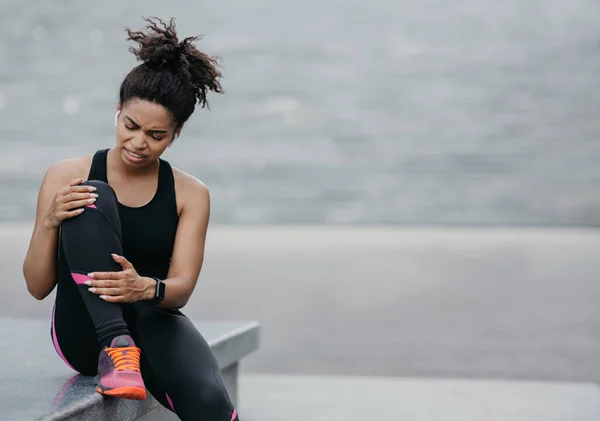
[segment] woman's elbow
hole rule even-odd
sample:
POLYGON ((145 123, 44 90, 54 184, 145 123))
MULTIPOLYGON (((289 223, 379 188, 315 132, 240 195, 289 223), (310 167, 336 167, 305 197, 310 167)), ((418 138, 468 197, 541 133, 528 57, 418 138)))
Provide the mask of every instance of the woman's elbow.
POLYGON ((28 284, 27 289, 30 295, 35 298, 35 299, 40 301, 44 299, 49 295, 50 291, 46 291, 39 288, 34 287, 28 284))
POLYGON ((44 299, 51 293, 55 286, 55 282, 38 282, 28 279, 27 275, 24 272, 27 290, 31 296, 40 301, 44 299))

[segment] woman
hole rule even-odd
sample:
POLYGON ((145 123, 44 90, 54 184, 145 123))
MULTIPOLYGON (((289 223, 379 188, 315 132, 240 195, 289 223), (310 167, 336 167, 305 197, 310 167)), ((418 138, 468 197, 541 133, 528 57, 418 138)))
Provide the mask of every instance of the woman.
POLYGON ((127 30, 129 38, 140 45, 130 50, 143 62, 123 79, 115 118, 116 146, 91 155, 62 161, 51 166, 44 177, 39 194, 35 226, 23 268, 28 291, 38 300, 44 299, 58 285, 52 318, 51 335, 57 353, 73 369, 84 375, 95 375, 98 393, 128 399, 146 399, 146 387, 162 405, 172 410, 183 420, 237 420, 237 414, 225 389, 219 367, 207 343, 189 320, 179 310, 189 301, 201 269, 210 208, 209 191, 199 180, 175 168, 160 157, 178 136, 198 102, 204 108, 208 89, 222 94, 216 60, 197 50, 192 44, 196 36, 179 42, 173 20, 167 24, 159 19, 148 19, 147 33, 127 30))

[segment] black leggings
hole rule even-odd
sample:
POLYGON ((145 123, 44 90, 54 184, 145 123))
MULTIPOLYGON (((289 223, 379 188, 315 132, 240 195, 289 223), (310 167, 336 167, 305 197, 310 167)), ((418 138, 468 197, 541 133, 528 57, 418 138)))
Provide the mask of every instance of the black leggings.
POLYGON ((173 411, 181 420, 231 421, 239 419, 224 385, 222 375, 215 357, 206 341, 187 317, 178 310, 164 310, 144 301, 128 304, 109 303, 87 290, 87 286, 79 282, 83 275, 92 271, 114 271, 123 269, 111 258, 110 253, 121 254, 121 234, 116 197, 112 188, 103 182, 90 180, 84 183, 95 186, 99 195, 94 208, 87 209, 79 216, 64 220, 59 241, 60 256, 58 284, 52 319, 51 335, 57 354, 73 369, 84 375, 93 376, 97 374, 101 337, 109 338, 122 334, 130 334, 141 351, 140 365, 143 379, 148 390, 163 406, 173 411))

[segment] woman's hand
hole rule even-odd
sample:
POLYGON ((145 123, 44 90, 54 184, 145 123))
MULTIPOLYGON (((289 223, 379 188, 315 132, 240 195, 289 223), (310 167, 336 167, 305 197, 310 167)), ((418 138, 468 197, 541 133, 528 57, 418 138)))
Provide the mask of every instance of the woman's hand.
POLYGON ((52 202, 45 216, 44 221, 45 225, 49 227, 56 228, 60 226, 64 220, 81 214, 86 206, 95 202, 98 195, 92 192, 97 189, 92 186, 80 185, 84 180, 79 178, 71 181, 67 186, 62 188, 56 193, 52 202))
POLYGON ((148 300, 153 298, 156 286, 156 281, 150 278, 140 276, 130 262, 122 256, 112 254, 113 259, 122 266, 123 271, 117 272, 93 272, 87 275, 92 279, 85 282, 90 286, 89 291, 98 295, 107 302, 124 303, 131 303, 142 300, 148 300))

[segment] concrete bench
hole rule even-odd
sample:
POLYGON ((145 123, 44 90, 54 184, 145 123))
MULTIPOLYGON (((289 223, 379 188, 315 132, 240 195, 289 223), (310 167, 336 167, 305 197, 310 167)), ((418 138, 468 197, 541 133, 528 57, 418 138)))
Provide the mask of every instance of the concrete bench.
MULTIPOLYGON (((54 350, 49 334, 50 320, 32 320, 12 318, 0 318, 0 419, 13 421, 96 420, 130 421, 178 420, 173 414, 165 409, 149 394, 145 401, 133 401, 105 397, 96 392, 93 385, 93 377, 82 376, 67 367, 54 350)), ((200 321, 194 323, 210 345, 218 360, 229 392, 236 406, 238 399, 238 372, 240 360, 258 349, 260 324, 254 321, 200 321)))

